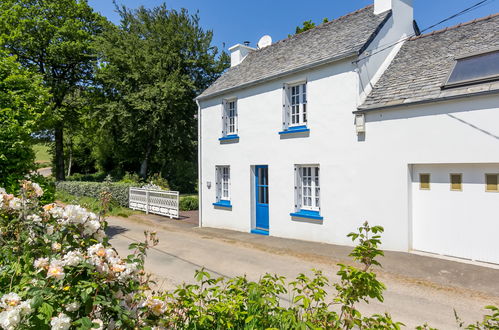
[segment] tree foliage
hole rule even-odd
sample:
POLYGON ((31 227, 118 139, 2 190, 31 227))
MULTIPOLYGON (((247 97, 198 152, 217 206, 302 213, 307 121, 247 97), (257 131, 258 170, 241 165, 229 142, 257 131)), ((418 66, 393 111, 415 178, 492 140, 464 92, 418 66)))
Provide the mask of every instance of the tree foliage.
POLYGON ((228 65, 228 58, 225 53, 218 57, 217 49, 211 46, 212 32, 203 30, 199 25, 199 17, 188 13, 185 9, 179 11, 166 9, 166 4, 152 9, 141 8, 131 11, 124 7, 118 7, 121 18, 121 26, 108 29, 98 40, 101 63, 97 72, 97 76, 103 99, 99 113, 103 139, 100 144, 102 150, 99 154, 100 164, 104 170, 120 168, 124 171, 135 171, 145 178, 149 172, 160 172, 176 187, 193 187, 196 177, 196 144, 197 128, 195 116, 197 109, 194 99, 198 93, 207 87, 228 65))
POLYGON ((93 11, 85 0, 2 0, 0 4, 0 45, 11 54, 16 55, 20 63, 25 67, 42 75, 45 84, 51 92, 51 110, 46 118, 47 127, 54 131, 55 139, 55 159, 56 175, 58 179, 64 179, 64 156, 63 152, 64 128, 69 126, 79 118, 79 109, 71 103, 71 95, 83 88, 92 81, 94 65, 96 58, 93 46, 94 36, 101 33, 106 24, 105 19, 93 11))
MULTIPOLYGON (((311 20, 307 20, 309 21, 304 21, 302 24, 302 26, 297 26, 295 30, 295 34, 298 34, 306 31, 316 27, 316 24, 311 20)), ((326 23, 328 22, 328 18, 324 18, 322 22, 322 23, 326 23)))
POLYGON ((34 160, 35 156, 32 147, 33 140, 31 135, 37 128, 38 122, 45 110, 49 95, 43 85, 40 77, 31 73, 20 65, 13 56, 9 56, 4 52, 0 52, 0 185, 13 192, 18 188, 18 181, 34 169, 34 160))

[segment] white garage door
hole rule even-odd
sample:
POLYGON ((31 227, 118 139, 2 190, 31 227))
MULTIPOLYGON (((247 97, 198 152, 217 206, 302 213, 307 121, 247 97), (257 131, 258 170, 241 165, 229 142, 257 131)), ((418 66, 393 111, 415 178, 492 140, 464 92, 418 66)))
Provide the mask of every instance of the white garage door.
POLYGON ((413 249, 438 254, 492 263, 499 264, 499 193, 498 188, 499 164, 440 164, 438 165, 413 165, 412 182, 412 241, 413 249))

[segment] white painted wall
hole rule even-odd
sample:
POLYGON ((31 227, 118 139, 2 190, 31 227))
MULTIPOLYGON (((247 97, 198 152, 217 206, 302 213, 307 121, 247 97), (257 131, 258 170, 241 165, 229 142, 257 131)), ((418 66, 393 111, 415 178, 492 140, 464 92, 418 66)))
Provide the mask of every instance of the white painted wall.
POLYGON ((499 96, 485 96, 366 114, 366 133, 362 138, 356 135, 351 111, 355 110, 356 83, 357 75, 353 72, 351 62, 347 60, 337 64, 244 90, 226 97, 238 96, 239 126, 239 143, 220 145, 222 97, 201 102, 202 114, 202 162, 201 166, 202 212, 202 226, 225 228, 248 232, 252 229, 253 199, 252 165, 269 165, 270 197, 270 235, 348 245, 352 242, 345 237, 365 220, 386 227, 382 245, 385 249, 406 251, 410 249, 410 164, 456 163, 499 163, 499 96), (292 221, 289 215, 294 206, 294 164, 320 163, 323 225, 292 221), (278 133, 281 129, 282 83, 303 79, 307 80, 310 137, 281 139, 278 133), (215 165, 231 165, 232 211, 217 209, 210 204, 216 201, 215 165), (212 184, 211 190, 206 187, 209 180, 212 184))
POLYGON ((499 192, 486 192, 485 173, 499 173, 499 164, 495 163, 480 164, 425 164, 413 166, 412 203, 412 231, 413 235, 412 248, 416 250, 451 256, 458 256, 469 259, 499 264, 499 258, 497 236, 499 229, 499 192), (462 190, 453 192, 450 188, 450 173, 462 173, 462 190), (429 173, 431 177, 430 190, 421 190, 419 186, 419 173, 429 173))

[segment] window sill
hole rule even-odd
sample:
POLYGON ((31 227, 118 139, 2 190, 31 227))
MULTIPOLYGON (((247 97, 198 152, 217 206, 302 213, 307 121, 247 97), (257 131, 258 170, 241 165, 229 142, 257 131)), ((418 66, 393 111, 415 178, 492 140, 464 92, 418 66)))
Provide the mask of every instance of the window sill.
POLYGON ((290 216, 300 218, 310 219, 314 220, 318 220, 322 221, 323 219, 322 215, 321 217, 319 211, 302 210, 298 211, 300 212, 290 213, 290 216))
POLYGON ((230 201, 226 200, 220 200, 219 202, 213 203, 213 206, 220 208, 232 209, 232 205, 231 205, 230 201))
POLYGON ((306 133, 310 132, 310 129, 305 125, 301 126, 290 127, 286 130, 279 132, 279 135, 291 134, 300 133, 306 133))
POLYGON ((219 141, 224 142, 234 142, 238 140, 239 140, 239 136, 236 134, 231 134, 233 135, 229 135, 219 138, 219 141))

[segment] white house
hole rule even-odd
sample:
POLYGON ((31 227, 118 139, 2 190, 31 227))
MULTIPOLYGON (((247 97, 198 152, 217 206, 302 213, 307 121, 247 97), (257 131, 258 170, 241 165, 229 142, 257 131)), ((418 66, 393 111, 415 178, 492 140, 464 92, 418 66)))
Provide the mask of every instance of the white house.
POLYGON ((261 49, 236 44, 231 49, 231 68, 197 98, 199 106, 199 165, 200 225, 291 238, 338 244, 352 244, 346 235, 365 221, 384 227, 383 248, 401 251, 416 250, 499 264, 499 244, 495 241, 499 228, 499 66, 499 16, 495 15, 426 35, 414 36, 418 31, 413 19, 412 0, 375 0, 373 5, 261 49))

